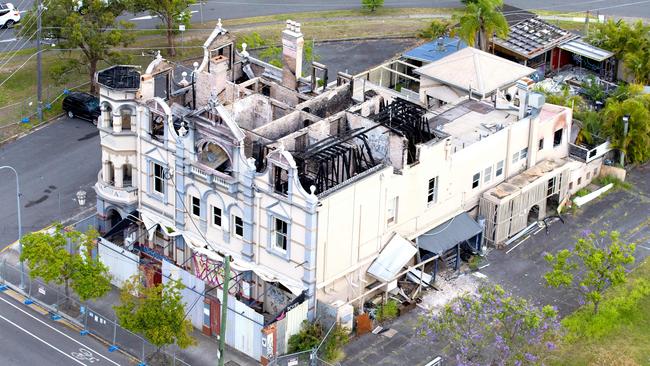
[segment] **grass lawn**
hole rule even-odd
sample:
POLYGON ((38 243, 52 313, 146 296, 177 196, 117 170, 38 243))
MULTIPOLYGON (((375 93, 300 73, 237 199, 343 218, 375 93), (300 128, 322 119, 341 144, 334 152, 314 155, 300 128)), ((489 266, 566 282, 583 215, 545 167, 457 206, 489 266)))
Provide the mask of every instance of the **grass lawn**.
POLYGON ((641 263, 630 275, 628 283, 618 288, 608 291, 602 303, 600 312, 594 317, 592 306, 587 306, 566 317, 562 322, 567 331, 564 342, 560 347, 552 363, 559 366, 586 365, 600 366, 611 365, 621 366, 650 365, 650 258, 641 263))

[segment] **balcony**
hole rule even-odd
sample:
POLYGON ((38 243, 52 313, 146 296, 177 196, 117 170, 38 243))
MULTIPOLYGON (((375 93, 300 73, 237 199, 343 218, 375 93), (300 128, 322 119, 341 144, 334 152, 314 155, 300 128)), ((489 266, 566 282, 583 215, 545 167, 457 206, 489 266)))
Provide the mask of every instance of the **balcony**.
POLYGON ((195 164, 191 166, 191 172, 193 176, 201 178, 207 182, 205 183, 212 184, 222 187, 226 189, 230 189, 231 185, 237 181, 234 178, 218 171, 207 167, 201 164, 195 164))
POLYGON ((95 186, 95 190, 98 196, 102 198, 115 203, 126 204, 132 204, 137 202, 137 187, 130 186, 121 188, 116 187, 111 184, 104 181, 102 175, 101 170, 98 174, 97 184, 96 182, 95 186))

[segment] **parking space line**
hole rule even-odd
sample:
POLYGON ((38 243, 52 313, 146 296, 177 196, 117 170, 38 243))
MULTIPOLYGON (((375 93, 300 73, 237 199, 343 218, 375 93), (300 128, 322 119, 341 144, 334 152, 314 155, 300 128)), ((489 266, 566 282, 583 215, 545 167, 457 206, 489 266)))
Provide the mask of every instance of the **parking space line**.
POLYGON ((0 300, 6 303, 11 306, 44 325, 53 330, 61 335, 91 351, 112 364, 117 366, 121 366, 112 360, 106 357, 102 354, 96 351, 87 345, 80 342, 66 334, 60 331, 54 327, 41 320, 29 313, 19 307, 4 299, 0 297, 0 300))
POLYGON ((86 366, 88 366, 82 362, 74 357, 44 340, 27 330, 1 315, 0 314, 0 319, 1 319, 7 322, 22 331, 43 343, 53 349, 71 359, 77 363, 86 366))

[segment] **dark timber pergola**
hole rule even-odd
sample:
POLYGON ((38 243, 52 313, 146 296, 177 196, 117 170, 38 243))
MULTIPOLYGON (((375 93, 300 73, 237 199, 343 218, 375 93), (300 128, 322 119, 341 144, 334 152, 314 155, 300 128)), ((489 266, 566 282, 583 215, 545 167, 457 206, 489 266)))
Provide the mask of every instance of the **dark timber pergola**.
POLYGON ((424 116, 426 110, 418 105, 402 99, 397 99, 388 105, 385 105, 383 99, 380 103, 380 110, 376 115, 371 118, 385 127, 407 138, 408 142, 408 152, 407 163, 411 164, 417 161, 417 150, 416 145, 434 139, 436 136, 432 134, 427 120, 424 116))
POLYGON ((315 186, 318 193, 323 192, 364 171, 376 165, 365 133, 370 129, 363 128, 349 130, 337 135, 328 137, 310 146, 303 152, 294 152, 299 170, 301 182, 307 189, 311 185, 315 186), (351 142, 356 139, 359 143, 351 142))

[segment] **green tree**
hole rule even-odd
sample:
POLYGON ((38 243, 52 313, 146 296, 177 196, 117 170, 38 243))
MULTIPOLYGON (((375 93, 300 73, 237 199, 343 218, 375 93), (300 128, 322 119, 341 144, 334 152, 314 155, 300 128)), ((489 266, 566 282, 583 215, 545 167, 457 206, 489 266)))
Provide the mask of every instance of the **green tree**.
POLYGON ((634 163, 642 163, 650 160, 650 95, 640 95, 620 101, 612 98, 607 102, 606 107, 603 112, 603 137, 609 138, 612 146, 625 152, 627 161, 634 163), (625 135, 623 119, 625 115, 629 116, 629 124, 627 136, 625 135))
POLYGON ((96 258, 92 258, 90 253, 96 242, 98 235, 97 231, 91 230, 84 234, 78 231, 64 229, 62 225, 56 224, 51 233, 43 231, 30 233, 24 236, 21 240, 23 247, 20 259, 26 261, 30 270, 29 274, 31 278, 41 278, 46 282, 64 286, 66 297, 69 298, 70 294, 69 289, 72 288, 82 301, 101 297, 111 290, 110 277, 107 267, 96 258))
POLYGON ((616 21, 610 20, 604 23, 596 25, 595 30, 589 34, 587 40, 591 43, 614 53, 616 58, 622 61, 627 71, 634 79, 636 83, 646 83, 650 82, 650 26, 645 25, 642 21, 637 21, 631 25, 623 20, 616 21))
POLYGON ((371 12, 373 12, 380 8, 384 6, 384 0, 361 0, 361 4, 362 8, 371 12))
POLYGON ((174 37, 179 25, 189 26, 191 18, 191 13, 188 8, 192 5, 195 4, 196 0, 132 0, 131 10, 135 12, 142 12, 147 11, 159 18, 166 33, 168 48, 168 55, 172 57, 177 55, 174 43, 174 37))
MULTIPOLYGON (((66 0, 50 0, 47 4, 47 10, 42 11, 42 26, 46 31, 46 36, 56 40, 56 47, 67 51, 64 55, 62 64, 54 69, 54 78, 61 81, 63 75, 75 70, 86 71, 91 85, 90 92, 95 93, 94 75, 101 60, 111 64, 128 62, 128 57, 117 51, 115 47, 128 45, 135 39, 129 30, 135 25, 116 19, 127 10, 125 0, 86 0, 82 2, 66 0), (80 54, 68 50, 80 49, 80 54)), ((25 15, 19 28, 18 35, 24 38, 30 38, 33 34, 35 28, 23 26, 27 24, 36 24, 34 17, 38 15, 37 2, 34 2, 34 9, 25 15)))
POLYGON ((436 20, 431 21, 429 25, 418 32, 418 37, 429 40, 434 40, 444 36, 450 33, 451 29, 451 25, 448 21, 442 20, 436 20))
POLYGON ((467 3, 462 14, 453 17, 458 21, 459 25, 457 32, 458 36, 469 45, 471 45, 484 51, 488 51, 489 40, 495 35, 500 38, 504 38, 508 35, 509 29, 507 21, 501 11, 503 4, 503 0, 475 0, 467 3))
POLYGON ((624 64, 631 75, 634 79, 634 83, 646 85, 646 84, 650 83, 650 49, 644 48, 639 50, 632 52, 627 53, 624 58, 624 64))
POLYGON ((555 343, 559 337, 560 327, 556 310, 550 306, 538 307, 531 304, 524 299, 507 293, 502 287, 483 284, 479 287, 478 294, 465 294, 456 298, 441 309, 432 309, 430 313, 419 319, 422 336, 432 341, 443 340, 451 352, 450 356, 455 357, 458 365, 541 365, 551 349, 555 348, 555 343))
POLYGON ((171 281, 151 287, 143 287, 143 277, 135 276, 124 283, 120 296, 120 305, 114 306, 117 317, 121 326, 136 333, 140 333, 154 345, 158 347, 163 348, 168 345, 174 344, 183 349, 196 344, 196 340, 191 336, 192 330, 192 324, 185 316, 186 311, 180 292, 185 286, 179 281, 171 281))
POLYGON ((593 304, 596 315, 605 290, 612 286, 617 286, 627 281, 627 270, 626 266, 634 262, 635 244, 625 244, 620 237, 620 233, 616 231, 608 232, 602 231, 597 234, 586 232, 576 243, 572 250, 564 249, 554 255, 549 253, 545 254, 545 259, 552 269, 543 276, 548 286, 557 288, 562 287, 572 288, 579 293, 583 301, 593 304))

